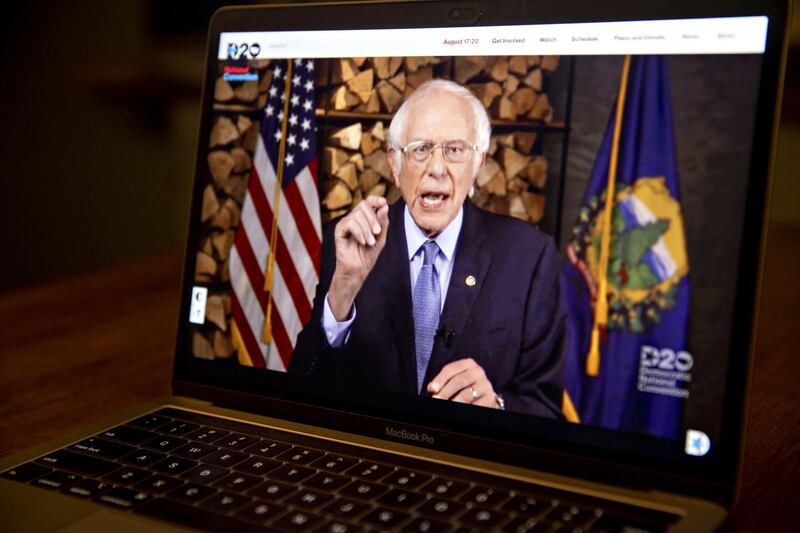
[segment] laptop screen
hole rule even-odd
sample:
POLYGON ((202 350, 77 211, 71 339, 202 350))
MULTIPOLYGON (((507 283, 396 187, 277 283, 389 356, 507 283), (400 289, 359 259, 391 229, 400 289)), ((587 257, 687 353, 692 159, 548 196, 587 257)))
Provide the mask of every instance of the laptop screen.
MULTIPOLYGON (((768 18, 753 17, 501 26, 305 31, 225 31, 212 41, 212 71, 207 82, 197 184, 182 321, 183 365, 210 381, 248 384, 249 391, 471 434, 548 446, 581 446, 693 465, 713 464, 726 439, 723 411, 732 353, 734 316, 760 84, 768 18)), ((436 434, 387 427, 385 436, 424 444, 436 434)))

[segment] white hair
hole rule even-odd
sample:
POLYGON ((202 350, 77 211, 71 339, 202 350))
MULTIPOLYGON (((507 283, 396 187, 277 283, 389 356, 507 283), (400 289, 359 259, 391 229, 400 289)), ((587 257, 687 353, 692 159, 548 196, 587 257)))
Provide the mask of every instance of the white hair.
POLYGON ((433 79, 422 84, 415 90, 401 106, 395 114, 390 125, 388 135, 388 147, 399 149, 404 141, 408 112, 418 103, 432 93, 442 92, 462 98, 468 103, 473 115, 473 123, 475 127, 477 137, 475 143, 481 153, 485 153, 489 148, 491 133, 491 125, 489 117, 485 108, 472 92, 465 87, 453 81, 442 79, 433 79))

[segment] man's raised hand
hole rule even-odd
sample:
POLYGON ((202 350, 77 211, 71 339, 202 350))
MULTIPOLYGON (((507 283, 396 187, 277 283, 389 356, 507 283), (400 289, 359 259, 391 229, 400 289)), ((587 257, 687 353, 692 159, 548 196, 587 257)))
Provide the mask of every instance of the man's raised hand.
POLYGON ((336 320, 342 321, 348 316, 355 298, 368 275, 374 266, 385 244, 389 225, 388 212, 388 204, 385 198, 377 196, 370 196, 360 202, 343 218, 337 224, 335 230, 336 265, 328 295, 329 304, 336 320))

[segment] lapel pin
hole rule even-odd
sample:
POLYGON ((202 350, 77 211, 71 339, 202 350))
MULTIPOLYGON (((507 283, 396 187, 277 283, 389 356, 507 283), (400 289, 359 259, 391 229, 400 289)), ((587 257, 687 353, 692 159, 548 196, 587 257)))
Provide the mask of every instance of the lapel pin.
POLYGON ((472 275, 468 275, 465 280, 465 284, 469 287, 473 287, 476 283, 476 278, 472 275))

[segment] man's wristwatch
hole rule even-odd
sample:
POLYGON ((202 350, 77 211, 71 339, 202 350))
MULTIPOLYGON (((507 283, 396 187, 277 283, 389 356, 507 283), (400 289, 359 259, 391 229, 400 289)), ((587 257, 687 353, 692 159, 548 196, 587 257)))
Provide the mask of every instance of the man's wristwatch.
POLYGON ((495 397, 497 408, 500 410, 504 410, 506 409, 505 404, 505 402, 503 398, 500 394, 495 393, 495 397))

